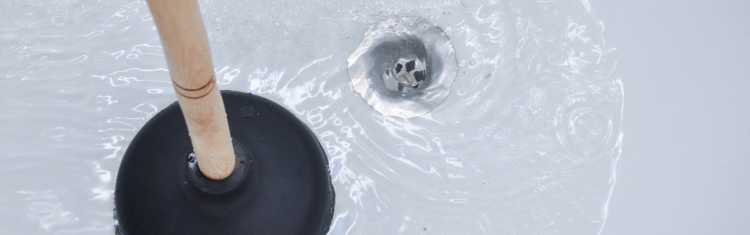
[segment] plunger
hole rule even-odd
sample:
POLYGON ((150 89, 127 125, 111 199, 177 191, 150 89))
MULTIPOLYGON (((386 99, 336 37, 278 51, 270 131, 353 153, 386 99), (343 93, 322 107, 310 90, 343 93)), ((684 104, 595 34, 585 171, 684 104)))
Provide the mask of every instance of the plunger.
POLYGON ((125 153, 118 172, 115 190, 115 208, 120 234, 324 234, 328 231, 333 214, 334 194, 328 170, 327 158, 316 137, 307 126, 282 106, 262 97, 235 91, 218 91, 206 32, 196 0, 149 0, 148 4, 159 32, 178 101, 165 108, 146 123, 133 139, 125 153))

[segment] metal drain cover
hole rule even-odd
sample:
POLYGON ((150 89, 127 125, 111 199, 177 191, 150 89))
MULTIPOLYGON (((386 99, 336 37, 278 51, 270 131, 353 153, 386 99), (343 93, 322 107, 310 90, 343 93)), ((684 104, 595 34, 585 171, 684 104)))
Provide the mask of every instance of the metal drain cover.
POLYGON ((443 102, 450 93, 450 89, 457 72, 457 65, 454 48, 442 30, 434 26, 426 20, 418 17, 390 18, 374 25, 364 34, 364 39, 357 49, 348 59, 348 72, 354 88, 370 106, 379 112, 386 115, 407 118, 413 118, 429 112, 443 102))

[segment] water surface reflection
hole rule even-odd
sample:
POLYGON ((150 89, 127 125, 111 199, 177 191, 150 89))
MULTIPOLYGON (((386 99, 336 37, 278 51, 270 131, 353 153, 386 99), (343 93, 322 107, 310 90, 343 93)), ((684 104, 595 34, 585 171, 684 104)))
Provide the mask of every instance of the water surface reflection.
MULTIPOLYGON (((337 195, 332 234, 413 234, 426 232, 444 234, 564 233, 595 234, 603 227, 620 151, 623 90, 615 72, 616 51, 605 44, 602 23, 590 13, 589 3, 572 0, 541 2, 503 0, 474 3, 455 1, 417 2, 313 2, 309 1, 263 2, 201 0, 213 52, 220 88, 251 92, 283 104, 311 127, 326 150, 337 195), (411 120, 386 116, 372 109, 351 87, 346 60, 357 47, 369 26, 388 17, 419 16, 442 28, 455 47, 459 71, 447 100, 431 112, 411 120)), ((0 168, 3 187, 0 191, 0 229, 10 234, 42 234, 50 232, 93 234, 112 233, 112 192, 119 162, 132 137, 155 113, 175 100, 158 37, 144 1, 37 1, 8 3, 0 7, 0 78, 4 80, 0 101, 0 145, 5 163, 0 168)))

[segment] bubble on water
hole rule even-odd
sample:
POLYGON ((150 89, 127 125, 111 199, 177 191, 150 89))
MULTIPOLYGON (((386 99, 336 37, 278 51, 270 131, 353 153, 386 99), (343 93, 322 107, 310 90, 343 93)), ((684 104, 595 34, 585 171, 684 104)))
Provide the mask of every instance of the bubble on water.
POLYGON ((430 111, 443 102, 450 93, 450 89, 457 72, 457 63, 453 46, 442 30, 434 26, 426 20, 418 17, 405 17, 385 20, 372 26, 364 35, 364 39, 357 49, 348 59, 348 72, 355 90, 365 99, 368 104, 381 113, 390 116, 409 118, 420 116, 430 111))

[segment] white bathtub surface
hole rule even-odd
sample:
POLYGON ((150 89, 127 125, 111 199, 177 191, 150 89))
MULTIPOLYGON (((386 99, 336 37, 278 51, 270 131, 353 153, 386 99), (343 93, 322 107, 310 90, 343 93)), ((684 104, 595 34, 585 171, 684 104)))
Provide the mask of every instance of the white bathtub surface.
POLYGON ((602 235, 656 234, 750 234, 750 153, 747 148, 750 144, 750 13, 750 2, 739 0, 652 1, 648 0, 591 0, 598 16, 605 22, 607 41, 620 50, 618 69, 623 78, 627 95, 623 125, 625 134, 620 172, 609 209, 610 213, 602 235))
MULTIPOLYGON (((645 78, 645 74, 618 75, 618 52, 605 40, 606 24, 596 17, 588 0, 388 1, 216 1, 201 1, 220 88, 254 93, 272 100, 291 110, 315 132, 328 154, 337 199, 331 234, 597 234, 604 226, 609 212, 607 206, 615 185, 623 138, 621 127, 626 86, 622 81, 645 78), (459 72, 445 101, 429 113, 413 119, 387 117, 372 109, 351 87, 346 61, 370 26, 389 17, 419 16, 442 28, 454 44, 459 72)), ((153 116, 176 99, 154 25, 144 1, 46 0, 38 1, 3 1, 0 5, 0 158, 0 234, 111 234, 113 230, 113 191, 119 163, 134 134, 153 116)), ((695 140, 693 149, 733 149, 701 137, 721 130, 695 124, 668 130, 651 144, 656 152, 660 141, 695 140), (690 130, 706 131, 691 136, 690 130)), ((657 105, 683 94, 673 90, 681 84, 670 84, 668 89, 635 92, 635 96, 652 98, 630 107, 657 105)), ((733 113, 705 104, 694 109, 697 116, 704 110, 733 113)), ((730 125, 726 114, 707 121, 718 125, 730 125)), ((739 91, 739 84, 725 81, 726 89, 739 91)), ((650 79, 647 83, 659 86, 659 79, 650 79)), ((704 82, 702 87, 719 88, 712 83, 704 82)), ((632 112, 642 116, 644 111, 633 107, 632 112)), ((675 120, 658 116, 646 120, 675 120)), ((664 167, 681 163, 670 159, 664 167)), ((676 181, 661 181, 673 188, 676 181)), ((713 91, 727 97, 733 93, 713 91)), ((658 110, 671 110, 665 104, 658 110)))

